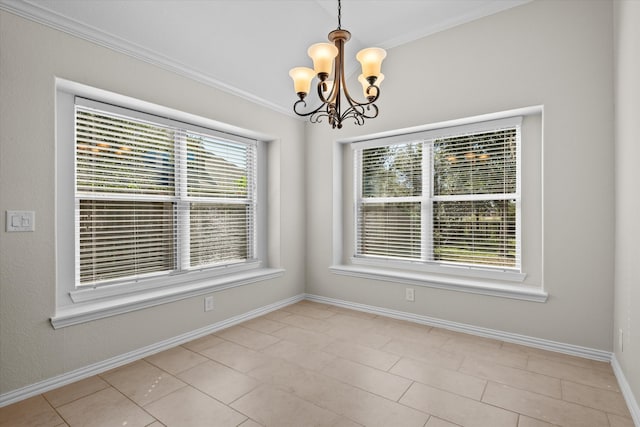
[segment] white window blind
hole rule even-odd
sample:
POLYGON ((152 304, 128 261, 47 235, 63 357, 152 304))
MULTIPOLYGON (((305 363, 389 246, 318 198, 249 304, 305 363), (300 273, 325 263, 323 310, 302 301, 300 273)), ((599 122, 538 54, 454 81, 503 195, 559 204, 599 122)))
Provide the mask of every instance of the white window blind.
POLYGON ((356 146, 357 211, 356 226, 356 257, 371 258, 501 269, 520 270, 520 195, 519 172, 520 118, 482 123, 477 126, 440 129, 406 136, 406 143, 395 137, 393 143, 388 145, 381 141, 367 141, 356 146))
POLYGON ((255 259, 256 187, 256 142, 247 142, 244 138, 222 137, 214 131, 193 131, 196 127, 138 112, 107 106, 103 109, 94 102, 79 102, 75 110, 76 171, 76 286, 97 285, 116 282, 138 281, 150 276, 166 275, 196 269, 247 262, 255 259))

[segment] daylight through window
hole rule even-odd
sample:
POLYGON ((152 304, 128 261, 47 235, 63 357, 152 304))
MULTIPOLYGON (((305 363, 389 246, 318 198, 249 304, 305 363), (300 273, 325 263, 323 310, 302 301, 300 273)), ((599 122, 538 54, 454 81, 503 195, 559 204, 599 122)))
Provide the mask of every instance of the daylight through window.
POLYGON ((133 111, 128 115, 88 101, 77 103, 75 108, 76 236, 76 286, 95 285, 124 281, 137 281, 145 278, 252 261, 256 256, 255 228, 256 216, 256 142, 230 136, 226 138, 216 133, 133 111))
POLYGON ((386 144, 384 140, 354 143, 356 162, 356 258, 403 261, 444 265, 502 269, 521 271, 520 243, 520 117, 406 135, 386 144))

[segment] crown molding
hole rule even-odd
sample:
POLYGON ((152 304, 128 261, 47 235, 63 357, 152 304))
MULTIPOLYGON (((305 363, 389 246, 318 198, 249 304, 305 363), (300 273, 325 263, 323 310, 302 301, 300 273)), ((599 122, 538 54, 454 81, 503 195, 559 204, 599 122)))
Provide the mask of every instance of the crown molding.
POLYGON ((173 59, 109 33, 69 18, 28 0, 0 0, 0 9, 32 21, 126 55, 155 66, 249 101, 290 117, 297 118, 292 111, 267 100, 220 81, 210 76, 173 59))

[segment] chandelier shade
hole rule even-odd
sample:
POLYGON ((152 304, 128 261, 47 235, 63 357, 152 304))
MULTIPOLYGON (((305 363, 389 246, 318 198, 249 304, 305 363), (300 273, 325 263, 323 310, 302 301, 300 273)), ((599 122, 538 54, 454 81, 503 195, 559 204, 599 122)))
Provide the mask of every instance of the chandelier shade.
POLYGON ((297 67, 289 70, 289 76, 293 79, 295 92, 300 96, 300 94, 304 94, 304 96, 309 92, 313 78, 316 76, 316 72, 312 69, 307 67, 297 67))
POLYGON ((365 120, 377 117, 378 113, 378 108, 375 104, 380 94, 380 84, 385 76, 381 72, 381 65, 386 55, 386 50, 377 47, 367 48, 358 52, 356 59, 361 63, 362 73, 358 78, 363 88, 364 102, 359 102, 352 97, 347 89, 344 68, 344 45, 351 37, 350 32, 341 28, 341 1, 338 0, 338 28, 328 34, 328 38, 331 43, 316 43, 309 47, 307 52, 313 63, 313 70, 306 67, 297 67, 290 70, 289 74, 294 83, 294 89, 299 98, 294 104, 293 109, 296 114, 303 117, 308 117, 312 123, 321 123, 323 118, 327 118, 329 124, 334 128, 342 129, 343 121, 351 119, 358 125, 363 125, 365 120), (317 77, 317 93, 320 103, 318 108, 307 110, 307 104, 305 99, 311 90, 311 82, 317 77))
POLYGON ((382 60, 386 57, 386 50, 379 48, 367 48, 358 52, 356 59, 360 62, 362 69, 362 73, 365 77, 367 79, 373 76, 378 77, 380 74, 382 60))

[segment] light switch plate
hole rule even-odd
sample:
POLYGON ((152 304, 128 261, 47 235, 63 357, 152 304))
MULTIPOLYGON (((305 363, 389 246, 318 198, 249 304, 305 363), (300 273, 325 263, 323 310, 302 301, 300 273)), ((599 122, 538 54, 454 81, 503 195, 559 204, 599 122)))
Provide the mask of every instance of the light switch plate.
POLYGON ((6 211, 6 232, 31 232, 35 230, 35 211, 6 211))

